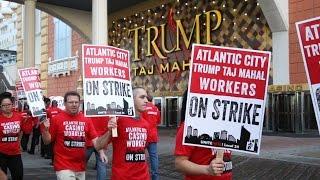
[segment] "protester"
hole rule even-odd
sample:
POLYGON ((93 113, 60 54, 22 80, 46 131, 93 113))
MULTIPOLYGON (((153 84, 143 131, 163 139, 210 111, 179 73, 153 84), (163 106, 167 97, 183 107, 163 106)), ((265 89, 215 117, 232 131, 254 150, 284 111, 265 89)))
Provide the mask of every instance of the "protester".
MULTIPOLYGON (((0 94, 0 97, 11 97, 12 102, 14 102, 14 98, 13 98, 11 93, 9 92, 4 92, 0 94)), ((15 112, 15 108, 13 106, 12 108, 12 112, 15 112)), ((1 116, 2 112, 0 109, 0 114, 1 116)))
POLYGON ((157 149, 158 136, 158 132, 157 127, 161 120, 161 117, 160 112, 157 107, 153 104, 153 98, 149 93, 147 98, 148 100, 145 111, 141 114, 144 119, 149 123, 148 145, 147 148, 150 159, 151 173, 152 180, 158 180, 159 178, 159 171, 158 173, 159 163, 157 149))
MULTIPOLYGON (((49 121, 52 121, 52 118, 59 114, 62 111, 60 110, 62 109, 58 108, 58 104, 56 100, 53 100, 50 107, 49 108, 48 107, 46 111, 47 113, 47 117, 49 121)), ((50 144, 46 145, 46 147, 44 151, 45 151, 44 153, 45 155, 44 154, 45 159, 49 159, 51 158, 53 164, 53 147, 51 142, 50 144)))
POLYGON ((135 117, 119 117, 117 121, 116 118, 110 118, 108 123, 109 131, 113 128, 117 127, 118 137, 113 137, 112 140, 113 153, 112 168, 112 180, 146 180, 150 179, 148 167, 146 161, 146 157, 145 152, 148 134, 148 123, 141 117, 141 113, 145 110, 147 102, 147 94, 145 90, 141 87, 133 88, 133 94, 135 109, 135 117))
POLYGON ((199 180, 197 179, 206 180, 225 180, 232 179, 232 173, 230 168, 229 170, 230 165, 226 166, 226 163, 231 163, 231 152, 225 150, 223 160, 216 157, 216 151, 212 149, 193 146, 182 145, 184 128, 185 113, 186 111, 187 91, 184 92, 181 113, 182 120, 177 132, 176 138, 175 157, 175 163, 176 169, 184 174, 186 180, 199 180))
POLYGON ((0 94, 0 105, 1 109, 0 120, 0 164, 2 171, 6 174, 8 168, 10 171, 12 180, 23 180, 23 166, 21 156, 20 143, 21 127, 23 119, 20 113, 13 111, 13 106, 14 102, 12 96, 7 94, 0 94))
MULTIPOLYGON (((46 159, 51 159, 50 150, 50 144, 44 144, 44 142, 40 131, 40 138, 41 136, 40 141, 41 139, 40 143, 41 141, 40 152, 41 156, 45 158, 46 159)), ((48 112, 48 110, 50 107, 51 100, 48 98, 44 96, 43 99, 43 100, 45 104, 45 110, 47 114, 48 112)), ((50 122, 50 119, 49 120, 50 122)))
POLYGON ((79 112, 80 100, 80 96, 77 92, 69 91, 64 95, 65 110, 60 113, 56 116, 52 118, 51 125, 48 119, 43 122, 42 131, 42 136, 45 143, 48 144, 53 141, 54 145, 54 167, 58 180, 85 180, 85 171, 86 161, 85 152, 86 148, 85 144, 87 139, 92 139, 93 146, 98 150, 102 149, 105 145, 108 139, 110 139, 110 134, 111 133, 107 132, 98 138, 96 132, 90 119, 84 117, 83 114, 79 112))
POLYGON ((58 104, 56 100, 53 100, 51 106, 47 108, 46 113, 47 111, 47 117, 49 120, 56 116, 57 115, 62 111, 59 107, 58 109, 58 104))
MULTIPOLYGON (((40 132, 40 128, 39 123, 40 123, 38 117, 34 117, 36 118, 33 118, 33 126, 32 135, 31 144, 30 148, 28 152, 30 154, 35 154, 35 149, 36 145, 39 145, 40 132)), ((41 155, 42 157, 42 154, 41 155)))
POLYGON ((29 106, 26 104, 25 104, 23 112, 21 114, 23 118, 22 126, 21 128, 23 133, 21 141, 21 146, 23 151, 27 151, 27 146, 29 141, 30 133, 31 135, 33 128, 35 120, 36 122, 36 117, 32 117, 31 111, 29 110, 29 106))
MULTIPOLYGON (((107 166, 108 160, 106 155, 105 154, 104 149, 102 149, 99 151, 98 151, 94 148, 91 140, 88 140, 86 143, 87 148, 86 153, 86 161, 88 161, 93 153, 95 154, 96 164, 97 177, 95 178, 98 180, 103 180, 107 179, 107 166)), ((109 117, 94 117, 90 118, 96 131, 98 136, 100 136, 104 134, 108 131, 107 125, 108 123, 109 117)))

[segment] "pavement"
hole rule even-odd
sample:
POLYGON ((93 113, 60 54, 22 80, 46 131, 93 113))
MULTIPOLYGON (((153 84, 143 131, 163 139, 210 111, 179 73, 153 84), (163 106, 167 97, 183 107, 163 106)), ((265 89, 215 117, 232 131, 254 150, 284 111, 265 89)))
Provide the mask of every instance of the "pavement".
MULTIPOLYGON (((270 134, 262 137, 261 151, 259 156, 233 152, 233 178, 246 180, 251 179, 303 179, 320 179, 320 136, 316 135, 310 137, 300 136, 286 136, 270 134)), ((169 180, 183 179, 183 175, 176 171, 174 167, 174 160, 173 151, 175 143, 175 135, 176 131, 173 129, 159 129, 160 141, 158 145, 158 149, 160 162, 160 179, 169 180)), ((27 180, 52 180, 56 179, 55 172, 54 172, 49 160, 41 158, 38 151, 37 151, 35 155, 30 155, 26 153, 23 153, 24 173, 24 179, 27 180)), ((86 176, 88 180, 94 180, 96 176, 94 168, 94 158, 92 156, 87 169, 86 176)), ((109 150, 108 154, 110 161, 108 167, 108 173, 110 176, 111 160, 111 151, 109 150)))

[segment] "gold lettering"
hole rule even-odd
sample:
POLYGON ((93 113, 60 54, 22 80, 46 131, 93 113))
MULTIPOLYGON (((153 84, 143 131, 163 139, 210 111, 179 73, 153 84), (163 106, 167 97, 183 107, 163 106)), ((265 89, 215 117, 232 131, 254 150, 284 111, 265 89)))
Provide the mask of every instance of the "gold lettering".
POLYGON ((167 63, 164 65, 165 64, 160 64, 160 73, 169 72, 169 63, 167 63))
POLYGON ((220 11, 216 10, 213 10, 209 11, 205 13, 206 15, 206 34, 207 40, 206 44, 214 44, 211 41, 211 13, 214 13, 217 20, 217 22, 216 26, 212 29, 213 31, 219 28, 221 24, 222 20, 222 16, 220 11))
POLYGON ((176 20, 177 28, 177 39, 176 44, 177 42, 177 47, 175 51, 180 51, 180 33, 182 37, 185 45, 188 50, 191 43, 191 40, 193 36, 194 30, 197 32, 195 32, 196 36, 196 43, 200 44, 200 27, 199 18, 201 14, 197 14, 199 15, 196 15, 193 26, 191 32, 189 36, 189 38, 187 38, 187 36, 183 26, 181 22, 181 20, 176 20))
POLYGON ((167 35, 166 31, 165 26, 166 28, 166 24, 162 24, 161 27, 161 42, 162 50, 166 53, 168 54, 174 51, 176 47, 176 45, 170 50, 169 51, 166 47, 166 33, 167 35))
POLYGON ((296 84, 295 90, 298 91, 302 91, 303 89, 302 85, 298 84, 297 86, 296 84))
POLYGON ((137 76, 137 73, 138 67, 132 67, 132 68, 134 71, 134 75, 137 76))
POLYGON ((171 70, 171 72, 178 71, 180 71, 180 68, 178 62, 177 61, 173 63, 171 70))
POLYGON ((147 56, 152 56, 151 49, 151 43, 152 45, 152 46, 159 58, 164 59, 166 59, 166 57, 162 55, 162 54, 158 47, 157 46, 155 41, 157 40, 159 34, 158 32, 158 28, 156 26, 152 26, 148 28, 147 27, 147 32, 148 40, 147 45, 148 47, 146 56, 149 57, 147 56), (151 40, 151 29, 154 30, 155 35, 152 41, 151 40))
POLYGON ((275 88, 276 91, 282 91, 283 90, 283 86, 279 85, 276 85, 275 88))
POLYGON ((142 66, 140 69, 139 75, 141 76, 142 75, 146 75, 146 72, 145 67, 142 66))
POLYGON ((154 67, 153 69, 154 65, 152 65, 150 69, 149 68, 147 72, 148 74, 149 75, 155 74, 154 73, 154 67))
POLYGON ((287 87, 287 91, 294 91, 294 87, 295 89, 294 85, 288 85, 287 87))
POLYGON ((188 67, 189 70, 190 64, 190 63, 185 60, 183 62, 182 68, 184 72, 188 67))
POLYGON ((268 87, 268 91, 273 92, 275 91, 275 87, 273 85, 269 85, 268 87))
POLYGON ((141 26, 133 29, 129 29, 128 34, 129 37, 132 31, 134 32, 134 60, 132 61, 140 61, 141 59, 139 57, 139 43, 138 39, 139 35, 139 31, 140 29, 143 30, 145 29, 145 26, 141 26))
MULTIPOLYGON (((154 54, 153 50, 160 59, 166 59, 167 54, 172 53, 177 51, 181 51, 181 46, 184 45, 188 50, 192 42, 200 44, 201 43, 200 18, 201 14, 197 14, 194 19, 193 25, 191 30, 191 32, 189 28, 186 32, 181 20, 176 20, 176 42, 172 43, 172 47, 166 47, 170 46, 167 42, 167 38, 168 32, 166 24, 161 24, 160 27, 156 26, 152 26, 147 28, 145 25, 131 29, 127 32, 129 37, 133 31, 134 47, 134 56, 133 61, 141 61, 140 52, 141 54, 141 48, 139 48, 141 41, 138 39, 145 34, 145 30, 147 30, 147 48, 146 55, 147 57, 155 55, 154 54), (159 43, 157 44, 159 33, 161 34, 161 47, 159 43), (161 28, 160 33, 158 28, 161 28), (180 41, 184 42, 180 44, 180 41)), ((212 39, 212 31, 216 30, 221 27, 222 21, 222 16, 220 10, 212 10, 204 13, 206 16, 206 38, 206 44, 213 44, 212 39), (213 28, 213 22, 216 23, 213 28)), ((205 39, 202 40, 205 41, 205 39)))

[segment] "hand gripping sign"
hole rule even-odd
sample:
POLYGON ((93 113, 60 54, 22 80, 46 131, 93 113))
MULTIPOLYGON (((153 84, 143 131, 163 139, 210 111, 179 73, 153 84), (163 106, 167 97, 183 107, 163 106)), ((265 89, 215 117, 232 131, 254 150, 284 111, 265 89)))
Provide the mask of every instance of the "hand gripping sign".
POLYGON ((203 45, 199 45, 193 44, 192 53, 186 113, 184 137, 183 144, 188 145, 212 148, 233 150, 253 154, 258 154, 260 149, 261 138, 265 106, 265 102, 269 72, 269 68, 271 53, 262 51, 203 45))

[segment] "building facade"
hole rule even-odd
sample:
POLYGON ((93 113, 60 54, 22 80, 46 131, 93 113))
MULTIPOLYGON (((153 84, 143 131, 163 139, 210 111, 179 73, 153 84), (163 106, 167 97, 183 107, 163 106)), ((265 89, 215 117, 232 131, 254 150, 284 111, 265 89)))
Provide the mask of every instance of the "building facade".
MULTIPOLYGON (((108 19, 108 44, 114 46, 129 50, 131 55, 131 73, 134 86, 143 86, 154 96, 155 102, 161 111, 162 119, 161 126, 176 127, 180 121, 180 113, 183 91, 188 87, 190 51, 192 43, 210 44, 214 45, 272 51, 273 55, 269 81, 266 117, 264 123, 264 131, 302 133, 313 132, 317 128, 303 65, 294 24, 297 21, 318 16, 320 6, 318 0, 275 0, 271 1, 259 0, 246 0, 242 1, 234 0, 195 1, 187 0, 179 0, 175 1, 147 1, 111 14, 108 19)), ((85 31, 79 33, 79 28, 68 29, 62 20, 73 27, 69 17, 58 19, 41 12, 41 49, 41 67, 41 78, 45 96, 61 96, 68 90, 77 90, 81 92, 82 87, 81 66, 81 44, 90 42, 85 31)), ((18 51, 18 59, 22 59, 22 51, 18 51)), ((18 50, 22 43, 18 40, 18 50)), ((73 20, 78 22, 75 17, 73 20)))
POLYGON ((17 72, 16 61, 16 52, 17 48, 16 41, 16 37, 17 33, 16 28, 17 17, 16 10, 18 6, 16 3, 11 3, 3 1, 0 4, 0 93, 6 91, 14 92, 15 88, 15 84, 17 72))
MULTIPOLYGON (((109 44, 118 47, 130 50, 131 56, 131 73, 134 86, 143 86, 154 95, 156 104, 161 110, 162 119, 161 124, 165 126, 177 126, 180 121, 180 112, 182 100, 181 96, 188 86, 191 47, 192 43, 208 44, 222 46, 256 49, 268 51, 272 51, 272 33, 257 1, 173 1, 166 4, 156 4, 143 8, 138 8, 140 11, 133 13, 130 10, 114 14, 112 23, 109 27, 109 44)), ((269 83, 272 84, 272 72, 269 83)))
POLYGON ((264 122, 265 130, 272 131, 302 133, 317 133, 318 129, 312 104, 304 66, 295 25, 296 22, 311 18, 320 16, 320 1, 316 0, 289 0, 289 15, 288 13, 289 21, 289 62, 290 82, 289 84, 273 85, 268 87, 268 102, 266 118, 264 122))

